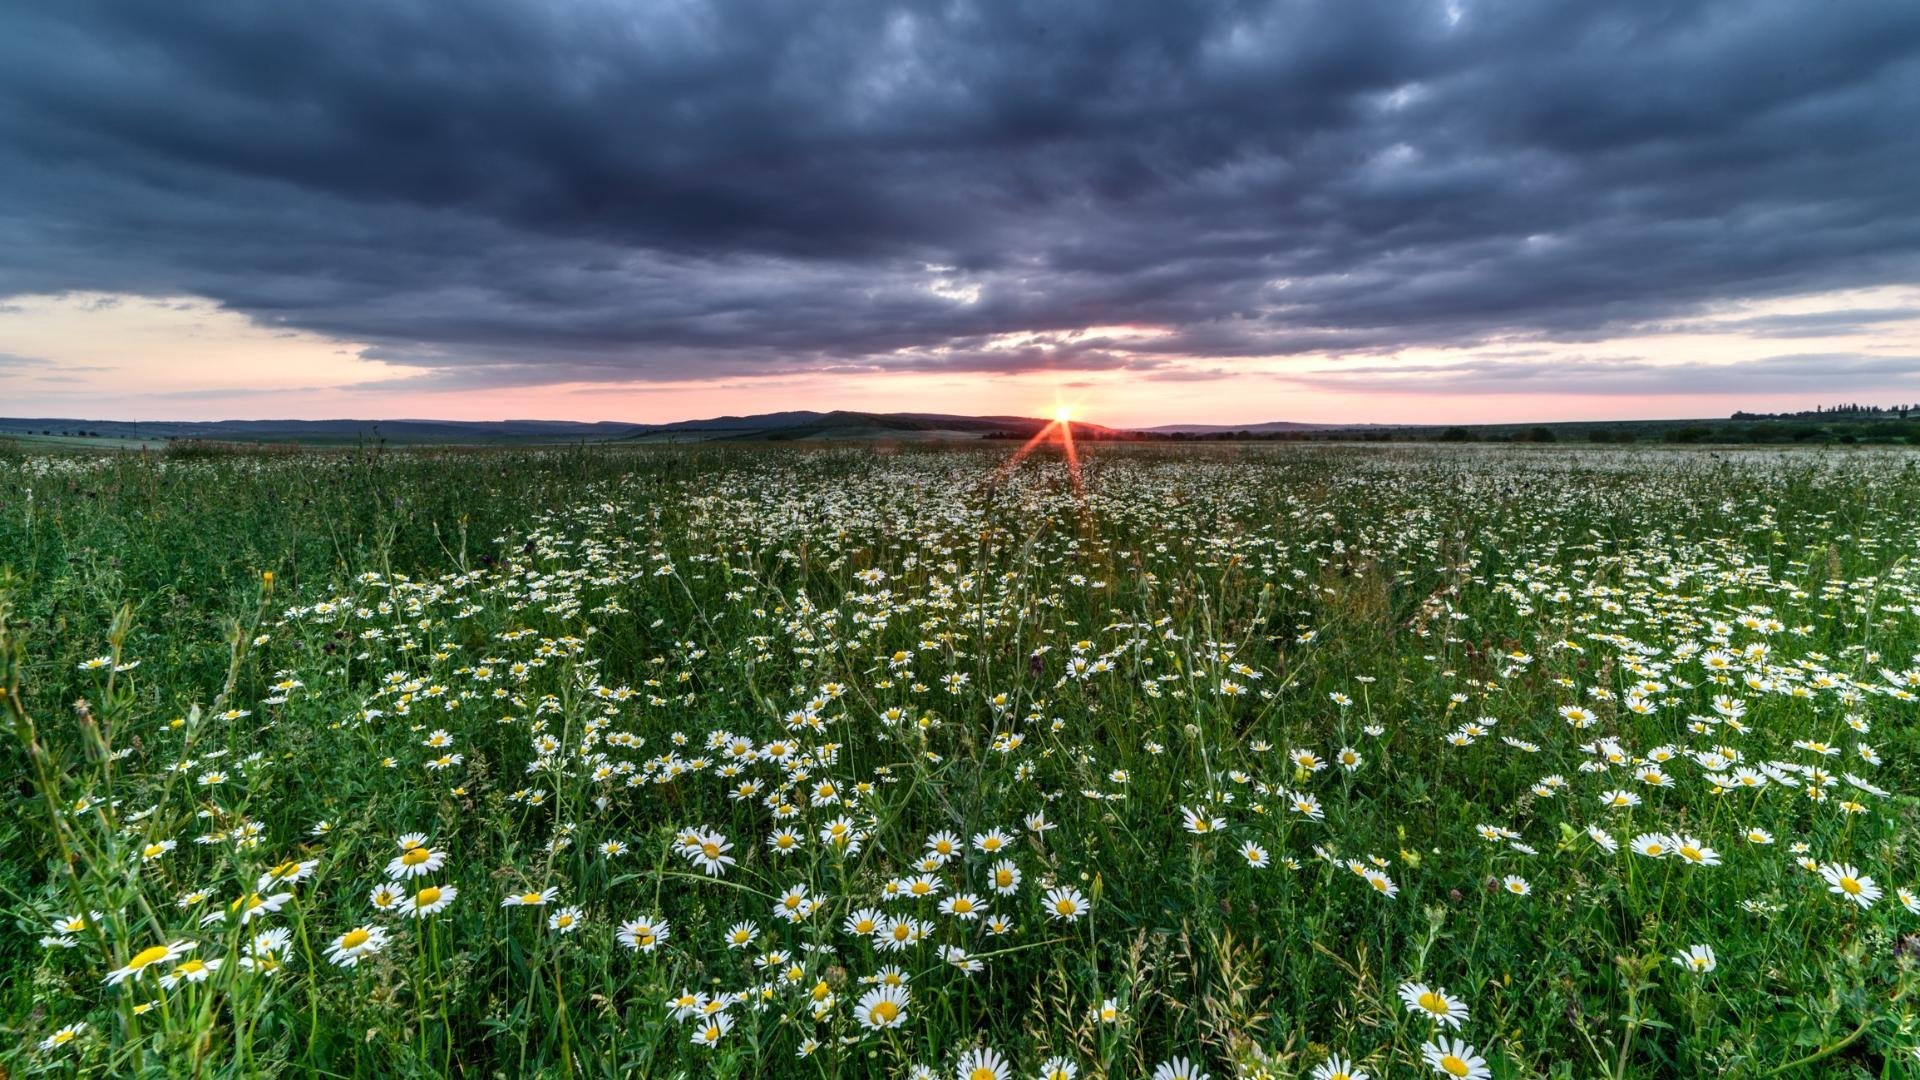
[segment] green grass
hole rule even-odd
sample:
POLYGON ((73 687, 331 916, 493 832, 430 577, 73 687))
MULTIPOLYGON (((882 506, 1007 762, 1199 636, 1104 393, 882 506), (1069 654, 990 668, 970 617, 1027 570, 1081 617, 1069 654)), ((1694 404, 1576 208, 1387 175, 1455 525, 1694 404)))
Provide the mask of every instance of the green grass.
POLYGON ((1085 1076, 1144 1077, 1177 1057, 1214 1076, 1308 1077, 1332 1052, 1377 1077, 1432 1075, 1422 1052, 1439 1034, 1464 1039, 1495 1076, 1916 1076, 1914 867, 1920 674, 1920 458, 1904 451, 1706 453, 1642 448, 1087 446, 1083 489, 1051 453, 1003 470, 1010 447, 708 447, 0 458, 0 608, 7 813, 0 815, 0 1069, 12 1075, 613 1076, 952 1076, 963 1055, 989 1049, 1023 1077, 1059 1056, 1085 1076), (436 870, 402 885, 457 888, 447 908, 422 920, 371 903, 407 833, 423 833, 436 870), (710 1048, 668 1003, 683 992, 721 999, 726 1029, 710 1048), (869 1031, 858 1003, 888 977, 907 980, 903 1022, 869 1031), (1442 988, 1470 1014, 1455 1032, 1400 1001, 1406 983, 1442 988), (862 908, 913 921, 898 952, 845 928, 862 908), (735 863, 710 876, 681 850, 691 835, 726 838, 735 863), (385 932, 385 946, 343 967, 327 948, 362 925, 385 932), (191 946, 111 987, 104 980, 152 945, 191 946), (1830 890, 1820 869, 1885 891, 1869 905, 1830 890), (1640 834, 1687 840, 1688 856, 1632 854, 1640 834), (617 940, 631 920, 671 929, 647 951, 617 940), (1076 918, 1052 918, 1045 897, 1058 887, 1080 898, 1076 918), (775 907, 802 885, 813 911, 789 921, 775 907), (1714 951, 1709 974, 1673 962, 1696 944, 1714 951), (919 866, 940 833, 958 837, 954 856, 919 866), (272 906, 241 926, 239 902, 257 892, 272 906), (551 903, 502 907, 503 899, 547 887, 551 903), (888 897, 924 873, 932 898, 888 897), (940 911, 963 893, 983 915, 940 911))

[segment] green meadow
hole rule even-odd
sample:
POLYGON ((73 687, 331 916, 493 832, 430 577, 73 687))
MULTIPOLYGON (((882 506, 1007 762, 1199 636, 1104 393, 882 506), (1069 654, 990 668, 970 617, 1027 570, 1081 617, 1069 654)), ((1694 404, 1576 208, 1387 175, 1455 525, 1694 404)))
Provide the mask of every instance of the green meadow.
POLYGON ((1907 1077, 1919 1074, 1920 459, 1909 449, 1093 444, 1075 472, 1048 448, 1009 468, 1007 445, 750 446, 77 454, 21 446, 0 460, 0 909, 0 1076, 1280 1078, 1907 1077))

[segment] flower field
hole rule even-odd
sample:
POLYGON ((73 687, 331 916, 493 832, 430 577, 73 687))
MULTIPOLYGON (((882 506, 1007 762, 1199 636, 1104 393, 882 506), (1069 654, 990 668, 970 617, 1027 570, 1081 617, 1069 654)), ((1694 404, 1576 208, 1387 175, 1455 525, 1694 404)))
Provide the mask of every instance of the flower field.
POLYGON ((1152 1078, 1916 1076, 1920 937, 1920 457, 1904 452, 1269 445, 1188 449, 1093 445, 1076 473, 1045 451, 1008 469, 1006 448, 663 448, 0 458, 0 634, 6 813, 0 816, 0 1075, 1152 1078))

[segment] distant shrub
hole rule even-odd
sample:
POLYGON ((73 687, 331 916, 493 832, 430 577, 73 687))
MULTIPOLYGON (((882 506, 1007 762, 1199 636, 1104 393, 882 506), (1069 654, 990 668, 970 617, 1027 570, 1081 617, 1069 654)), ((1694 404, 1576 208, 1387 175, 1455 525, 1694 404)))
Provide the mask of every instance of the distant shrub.
POLYGON ((163 451, 165 458, 182 460, 198 460, 235 457, 244 452, 242 448, 233 444, 197 439, 180 439, 169 442, 163 451))
POLYGON ((1446 428, 1438 437, 1438 441, 1445 442, 1467 442, 1472 440, 1473 436, 1467 429, 1457 426, 1446 428))

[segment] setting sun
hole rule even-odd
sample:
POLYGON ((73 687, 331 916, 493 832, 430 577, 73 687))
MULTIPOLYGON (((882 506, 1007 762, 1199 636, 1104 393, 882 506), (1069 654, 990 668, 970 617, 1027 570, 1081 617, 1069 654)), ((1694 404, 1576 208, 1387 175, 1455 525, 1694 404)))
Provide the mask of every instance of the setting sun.
POLYGON ((1061 423, 1069 422, 1072 418, 1072 410, 1070 406, 1064 405, 1055 406, 1052 416, 1055 421, 1061 423))

